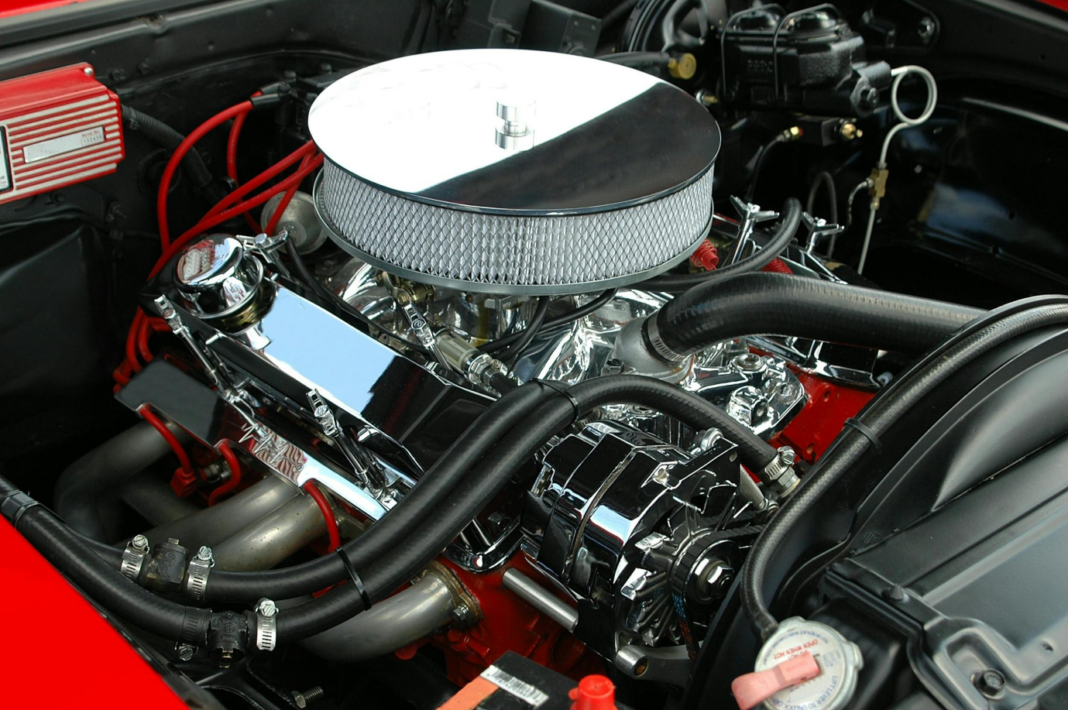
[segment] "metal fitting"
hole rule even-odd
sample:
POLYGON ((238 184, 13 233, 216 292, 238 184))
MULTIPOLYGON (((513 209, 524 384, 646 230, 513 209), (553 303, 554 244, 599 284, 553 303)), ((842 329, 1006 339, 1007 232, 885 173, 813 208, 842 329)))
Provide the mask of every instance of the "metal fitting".
POLYGON ((776 457, 763 468, 761 477, 764 483, 781 495, 785 494, 792 490, 800 481, 793 469, 797 458, 796 453, 791 447, 779 447, 776 457))
POLYGON ((144 561, 148 555, 150 550, 149 542, 146 536, 138 534, 128 543, 123 553, 120 565, 120 571, 122 575, 135 582, 138 581, 144 561))
POLYGON ((176 653, 180 661, 187 662, 192 660, 196 653, 196 647, 190 644, 178 643, 175 648, 176 653))
POLYGON ((279 612, 277 605, 272 600, 264 598, 257 603, 255 610, 257 616, 256 633, 256 647, 263 651, 273 651, 277 644, 277 621, 276 617, 279 612))
POLYGON ((184 591, 197 601, 203 600, 206 592, 206 588, 210 571, 215 564, 211 548, 203 545, 197 553, 189 562, 187 568, 187 577, 184 591))
POLYGON ((722 432, 716 428, 710 428, 696 433, 693 446, 690 452, 694 455, 710 450, 718 441, 724 438, 722 432))
POLYGON ((843 124, 839 130, 839 135, 842 140, 847 142, 862 137, 863 131, 859 129, 855 123, 848 121, 843 124))
POLYGON ((714 106, 719 104, 719 100, 718 96, 704 89, 699 89, 695 94, 695 98, 698 102, 707 107, 714 106))
POLYGON ((310 704, 322 698, 325 694, 323 690, 320 686, 316 686, 304 692, 292 691, 291 695, 296 706, 301 709, 305 708, 310 704))
POLYGON ((925 43, 929 43, 936 33, 937 29, 937 25, 934 19, 930 17, 925 17, 921 19, 916 31, 919 38, 925 43))
POLYGON ((671 58, 668 64, 668 69, 669 73, 673 78, 685 80, 689 80, 695 75, 697 67, 696 57, 692 54, 687 52, 671 58))
POLYGON ((784 130, 780 135, 782 142, 789 142, 799 140, 803 135, 803 129, 799 126, 794 125, 784 130))

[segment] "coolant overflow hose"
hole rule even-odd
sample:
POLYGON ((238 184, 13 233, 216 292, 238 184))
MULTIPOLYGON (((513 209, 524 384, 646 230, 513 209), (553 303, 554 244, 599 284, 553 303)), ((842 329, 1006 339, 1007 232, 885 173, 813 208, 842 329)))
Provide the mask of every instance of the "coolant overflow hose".
POLYGON ((823 280, 772 273, 745 273, 695 286, 668 303, 646 323, 646 337, 655 340, 680 357, 702 350, 718 342, 748 335, 764 334, 800 337, 914 354, 925 352, 962 326, 986 311, 944 302, 823 280))

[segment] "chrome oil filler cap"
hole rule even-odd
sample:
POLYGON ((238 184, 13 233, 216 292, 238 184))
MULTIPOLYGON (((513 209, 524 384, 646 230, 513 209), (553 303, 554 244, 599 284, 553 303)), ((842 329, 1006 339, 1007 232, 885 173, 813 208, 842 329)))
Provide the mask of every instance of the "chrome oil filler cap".
POLYGON ((229 235, 215 234, 204 238, 192 244, 183 251, 175 266, 175 282, 178 290, 187 302, 194 314, 206 320, 234 318, 253 305, 257 298, 264 275, 262 262, 247 253, 239 240, 229 235))

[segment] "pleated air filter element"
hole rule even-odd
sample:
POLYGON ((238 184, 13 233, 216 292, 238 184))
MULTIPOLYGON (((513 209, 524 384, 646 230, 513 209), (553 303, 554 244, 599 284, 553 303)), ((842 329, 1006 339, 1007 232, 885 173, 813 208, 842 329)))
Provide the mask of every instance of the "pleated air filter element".
POLYGON ((326 159, 314 193, 320 216, 340 247, 371 264, 410 280, 469 291, 499 294, 574 294, 633 283, 665 270, 685 259, 708 233, 712 214, 712 169, 720 144, 719 128, 706 110, 685 92, 646 73, 598 60, 555 53, 490 49, 429 53, 388 61, 351 74, 326 89, 311 107, 310 130, 326 159))

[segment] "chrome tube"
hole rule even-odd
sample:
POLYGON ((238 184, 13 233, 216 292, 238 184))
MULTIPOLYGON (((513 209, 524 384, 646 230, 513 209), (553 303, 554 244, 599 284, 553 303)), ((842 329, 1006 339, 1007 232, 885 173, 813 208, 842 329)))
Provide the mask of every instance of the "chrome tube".
POLYGON ((213 546, 214 559, 218 568, 234 571, 249 571, 269 569, 326 533, 326 523, 320 510, 311 496, 301 494, 254 522, 248 525, 227 539, 213 546))
MULTIPOLYGON (((104 540, 108 535, 97 505, 105 494, 110 494, 121 484, 171 452, 170 446, 151 424, 142 420, 83 456, 66 468, 60 476, 56 486, 54 505, 56 511, 70 527, 87 536, 97 540, 104 540)), ((173 425, 167 425, 180 440, 186 435, 173 425)))
POLYGON ((158 526, 144 533, 152 544, 170 539, 178 539, 187 549, 196 550, 202 545, 214 547, 276 510, 285 503, 302 494, 293 484, 275 475, 270 476, 223 502, 171 523, 158 526))
POLYGON ((436 573, 429 573, 410 587, 377 603, 368 610, 329 630, 305 640, 303 644, 308 650, 324 659, 336 662, 352 663, 384 655, 432 634, 452 621, 456 602, 453 592, 445 580, 436 573))
POLYGON ((554 620, 568 631, 574 631, 578 623, 578 612, 547 589, 525 575, 513 569, 507 569, 502 578, 502 585, 511 591, 542 613, 554 620))
POLYGON ((146 473, 132 477, 119 488, 119 498, 151 524, 157 526, 174 522, 204 510, 187 498, 179 498, 165 480, 150 472, 146 473))

